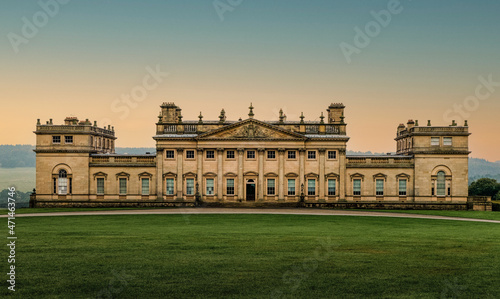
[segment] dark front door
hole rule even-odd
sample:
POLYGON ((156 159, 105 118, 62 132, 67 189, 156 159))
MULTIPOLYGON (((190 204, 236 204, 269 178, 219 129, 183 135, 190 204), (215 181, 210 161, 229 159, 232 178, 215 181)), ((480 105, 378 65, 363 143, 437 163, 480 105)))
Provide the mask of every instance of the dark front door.
POLYGON ((246 189, 246 200, 249 201, 255 201, 255 184, 253 183, 248 183, 246 189))

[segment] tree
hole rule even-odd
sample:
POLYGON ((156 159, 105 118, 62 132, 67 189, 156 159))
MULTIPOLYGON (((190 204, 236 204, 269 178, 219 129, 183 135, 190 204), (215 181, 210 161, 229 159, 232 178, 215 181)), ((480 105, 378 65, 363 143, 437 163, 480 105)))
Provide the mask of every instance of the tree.
POLYGON ((492 198, 496 196, 500 191, 500 183, 499 183, 494 179, 486 178, 482 178, 472 182, 472 183, 469 187, 469 195, 474 196, 491 196, 492 198))
POLYGON ((493 200, 500 201, 500 191, 498 191, 494 198, 493 199, 493 200))

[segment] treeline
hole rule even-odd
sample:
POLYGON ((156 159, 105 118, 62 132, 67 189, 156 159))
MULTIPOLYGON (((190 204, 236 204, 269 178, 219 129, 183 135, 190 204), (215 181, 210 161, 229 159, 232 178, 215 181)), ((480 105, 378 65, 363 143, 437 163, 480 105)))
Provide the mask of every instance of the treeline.
MULTIPOLYGON (((35 153, 33 152, 34 146, 32 145, 0 145, 0 168, 7 168, 30 167, 36 167, 35 153)), ((150 148, 142 147, 138 148, 124 147, 117 147, 115 150, 117 154, 130 154, 134 155, 139 154, 145 154, 147 151, 153 154, 156 152, 155 148, 150 148)))
POLYGON ((469 189, 469 195, 474 196, 491 196, 493 200, 500 200, 500 184, 497 180, 489 178, 481 178, 474 181, 470 184, 469 189))
MULTIPOLYGON (((30 197, 31 192, 25 192, 17 191, 16 189, 14 198, 15 200, 15 205, 16 209, 19 208, 25 208, 29 207, 29 203, 30 197)), ((9 192, 11 192, 7 189, 5 189, 0 192, 0 208, 7 208, 8 204, 9 192)))

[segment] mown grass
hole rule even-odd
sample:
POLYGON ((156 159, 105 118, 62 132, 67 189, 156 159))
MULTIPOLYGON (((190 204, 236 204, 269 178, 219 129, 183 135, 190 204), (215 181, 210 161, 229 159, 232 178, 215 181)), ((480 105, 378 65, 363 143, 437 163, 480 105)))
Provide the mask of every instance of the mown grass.
MULTIPOLYGON (((271 297, 278 298, 304 297, 311 298, 341 297, 346 298, 441 298, 462 297, 492 298, 497 296, 500 283, 500 224, 420 219, 331 216, 277 215, 185 215, 134 215, 37 217, 17 218, 16 268, 17 272, 17 289, 15 296, 21 298, 161 298, 208 298, 212 297, 243 298, 271 297)), ((0 296, 8 293, 4 282, 0 296)), ((5 245, 0 254, 7 256, 5 245)))

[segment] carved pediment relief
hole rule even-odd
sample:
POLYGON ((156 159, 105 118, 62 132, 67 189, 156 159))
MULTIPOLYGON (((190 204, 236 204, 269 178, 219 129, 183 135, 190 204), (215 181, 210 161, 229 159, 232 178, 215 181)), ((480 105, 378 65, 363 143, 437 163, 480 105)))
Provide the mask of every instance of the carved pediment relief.
POLYGON ((306 139, 305 137, 297 133, 287 131, 276 126, 252 119, 250 119, 240 122, 224 127, 205 133, 199 136, 198 139, 306 139))

